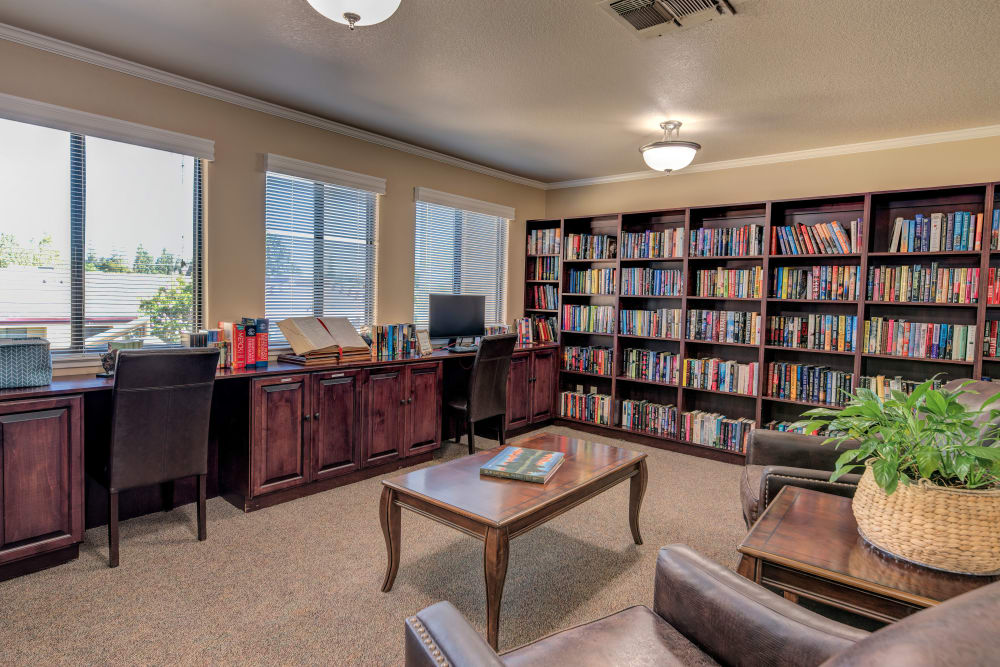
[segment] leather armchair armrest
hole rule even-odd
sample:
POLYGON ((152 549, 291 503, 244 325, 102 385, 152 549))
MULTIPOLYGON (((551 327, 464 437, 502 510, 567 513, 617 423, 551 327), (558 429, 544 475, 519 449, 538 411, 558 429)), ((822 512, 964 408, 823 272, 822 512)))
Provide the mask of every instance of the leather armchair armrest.
POLYGON ((763 469, 760 482, 760 513, 775 498, 780 490, 786 486, 792 486, 804 488, 846 497, 854 497, 861 475, 857 474, 847 474, 842 476, 835 482, 830 481, 831 471, 769 465, 763 469))
POLYGON ((452 667, 502 667, 503 663, 495 652, 450 602, 442 601, 428 607, 405 620, 405 666, 410 667, 440 667, 446 663, 452 667))
POLYGON ((833 471, 836 461, 842 452, 856 446, 853 441, 846 441, 838 447, 834 444, 822 445, 826 437, 799 434, 760 428, 751 432, 746 461, 747 465, 769 465, 794 467, 807 469, 833 471))
POLYGON ((867 636, 867 632, 827 619, 787 600, 703 557, 684 545, 672 545, 659 550, 654 596, 654 611, 682 634, 721 664, 738 664, 748 667, 778 665, 785 667, 817 665, 867 636))

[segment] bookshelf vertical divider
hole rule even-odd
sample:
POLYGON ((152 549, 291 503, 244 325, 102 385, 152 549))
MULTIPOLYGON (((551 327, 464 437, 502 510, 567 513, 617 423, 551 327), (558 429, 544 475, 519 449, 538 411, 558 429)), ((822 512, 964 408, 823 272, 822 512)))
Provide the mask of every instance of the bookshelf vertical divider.
MULTIPOLYGON (((566 420, 566 424, 663 448, 738 463, 745 459, 743 453, 686 442, 679 431, 683 413, 699 409, 752 418, 759 429, 770 421, 794 419, 814 403, 770 397, 769 362, 804 364, 853 373, 855 387, 863 375, 900 376, 916 382, 941 371, 949 377, 1000 375, 1000 359, 989 358, 989 368, 984 362, 984 335, 991 308, 1000 320, 1000 305, 987 304, 988 274, 992 259, 1000 266, 1000 251, 990 248, 990 229, 1000 190, 994 182, 977 184, 835 195, 751 203, 630 212, 527 222, 560 227, 562 242, 558 272, 557 337, 561 350, 566 344, 601 345, 610 337, 612 354, 610 378, 589 378, 601 392, 610 385, 611 427, 566 420), (875 315, 917 322, 975 323, 977 331, 972 362, 890 356, 864 352, 864 322, 875 315), (868 267, 925 265, 937 261, 942 268, 979 267, 979 298, 976 304, 868 300, 868 267), (624 351, 627 346, 672 353, 674 343, 622 336, 621 310, 632 309, 680 308, 681 334, 676 342, 680 364, 677 386, 619 380, 625 376, 624 351), (940 211, 983 211, 980 251, 944 251, 888 254, 893 217, 940 211), (827 315, 856 315, 853 352, 842 352, 768 346, 768 319, 772 314, 801 316, 815 312, 827 315), (614 329, 610 336, 571 333, 568 344, 562 313, 570 267, 616 269, 613 297, 573 295, 569 303, 613 303, 614 329), (856 299, 781 299, 772 293, 771 273, 776 267, 817 266, 858 266, 856 299), (806 225, 835 220, 843 223, 860 218, 861 243, 857 253, 785 255, 780 247, 772 254, 771 244, 777 228, 801 221, 806 225), (726 403, 728 394, 683 387, 683 360, 700 356, 759 363, 754 397, 734 396, 726 403), (688 312, 693 308, 748 311, 757 302, 760 322, 755 356, 751 346, 687 340, 688 312), (715 256, 692 258, 690 247, 693 232, 703 226, 739 226, 763 220, 761 257, 715 256), (761 268, 760 298, 747 300, 707 299, 692 291, 698 269, 747 268, 757 262, 761 268), (628 397, 677 406, 678 432, 671 438, 621 427, 622 403, 628 397), (622 296, 625 268, 664 266, 680 266, 682 285, 679 297, 622 296), (652 231, 681 228, 685 231, 681 257, 623 259, 623 233, 644 229, 652 231), (614 261, 565 263, 567 235, 580 232, 618 235, 614 261)), ((579 374, 559 371, 559 392, 579 383, 579 374)))

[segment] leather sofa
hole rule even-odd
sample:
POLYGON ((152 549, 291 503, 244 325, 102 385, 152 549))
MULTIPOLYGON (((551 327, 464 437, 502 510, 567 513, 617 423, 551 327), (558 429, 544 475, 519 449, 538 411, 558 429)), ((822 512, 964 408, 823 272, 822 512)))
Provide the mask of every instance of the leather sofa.
MULTIPOLYGON (((748 445, 746 463, 740 480, 740 493, 744 519, 748 527, 753 524, 782 487, 791 485, 852 498, 861 475, 852 474, 844 475, 835 482, 829 481, 837 459, 842 452, 853 447, 850 440, 837 448, 832 444, 822 445, 826 437, 774 431, 766 429, 757 429, 752 432, 748 445)), ((977 407, 988 398, 1000 391, 1000 383, 978 381, 966 386, 965 390, 971 392, 960 397, 959 401, 970 407, 977 407)), ((954 380, 945 385, 946 389, 955 390, 966 380, 954 380)))
POLYGON ((450 602, 438 602, 405 621, 405 664, 410 667, 442 667, 558 665, 727 665, 792 667, 810 665, 905 665, 909 667, 994 664, 1000 654, 1000 635, 994 626, 1000 614, 1000 582, 988 585, 872 633, 838 623, 791 602, 678 544, 660 549, 655 580, 653 610, 638 605, 599 620, 556 633, 501 655, 496 654, 450 602))

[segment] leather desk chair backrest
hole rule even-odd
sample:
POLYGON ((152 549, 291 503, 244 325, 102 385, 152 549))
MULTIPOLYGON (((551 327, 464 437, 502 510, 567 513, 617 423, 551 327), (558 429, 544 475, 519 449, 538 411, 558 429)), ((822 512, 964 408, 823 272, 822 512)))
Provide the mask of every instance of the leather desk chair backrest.
POLYGON ((467 420, 474 423, 506 413, 507 382, 510 370, 511 359, 517 338, 514 333, 482 337, 470 377, 469 383, 467 420))
POLYGON ((168 350, 126 350, 118 354, 113 393, 113 407, 109 470, 109 491, 113 492, 207 473, 207 447, 211 402, 219 351, 211 348, 185 348, 168 350))

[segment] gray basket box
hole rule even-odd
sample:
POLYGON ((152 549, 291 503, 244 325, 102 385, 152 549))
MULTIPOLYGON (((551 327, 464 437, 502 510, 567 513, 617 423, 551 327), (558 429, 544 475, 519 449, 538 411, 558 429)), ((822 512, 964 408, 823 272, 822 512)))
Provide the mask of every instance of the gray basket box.
POLYGON ((52 379, 52 366, 49 341, 43 338, 20 337, 22 338, 0 338, 0 389, 41 386, 50 384, 52 379))

